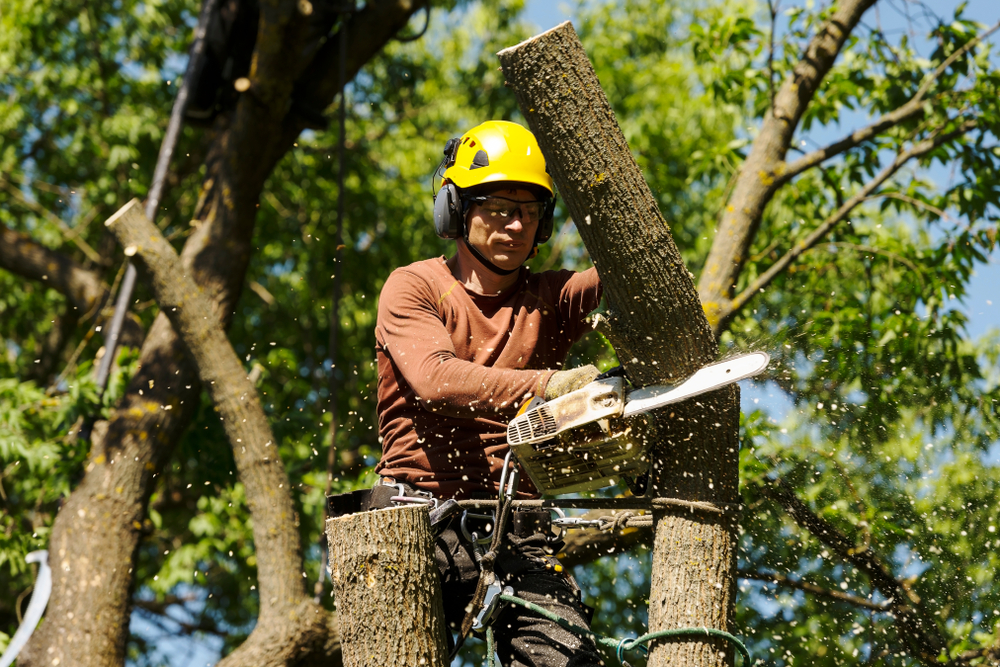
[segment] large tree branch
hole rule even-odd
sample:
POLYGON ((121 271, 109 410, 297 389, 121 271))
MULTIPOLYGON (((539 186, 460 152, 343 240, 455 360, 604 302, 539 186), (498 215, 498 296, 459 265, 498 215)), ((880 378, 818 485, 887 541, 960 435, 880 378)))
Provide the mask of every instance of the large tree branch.
POLYGON ((999 29, 999 22, 965 44, 946 59, 932 72, 927 74, 913 97, 903 105, 879 118, 869 125, 853 132, 845 137, 822 148, 810 152, 798 159, 775 168, 776 185, 780 186, 790 181, 793 177, 874 137, 906 120, 923 114, 925 98, 934 82, 958 59, 999 29))
MULTIPOLYGON (((298 522, 287 475, 278 453, 278 446, 254 387, 213 311, 212 304, 190 277, 173 249, 142 211, 140 202, 134 199, 105 223, 130 255, 138 259, 141 271, 147 275, 161 311, 166 314, 194 362, 199 378, 220 415, 233 452, 240 480, 244 485, 251 516, 257 561, 261 609, 257 627, 240 651, 269 647, 268 664, 290 664, 304 646, 297 643, 281 643, 291 654, 274 650, 274 635, 288 637, 300 630, 312 634, 312 639, 302 639, 307 644, 325 641, 324 610, 317 605, 310 611, 302 569, 302 553, 297 526, 298 522), (264 634, 268 639, 263 645, 253 634, 264 634), (313 621, 303 626, 301 616, 313 621)), ((238 664, 238 657, 229 661, 238 664)))
POLYGON ((731 301, 721 304, 718 311, 720 324, 723 324, 766 287, 793 262, 804 253, 820 242, 860 204, 872 197, 876 190, 909 161, 927 154, 941 146, 967 133, 979 125, 976 119, 968 119, 960 124, 952 131, 927 138, 898 153, 893 161, 849 199, 813 231, 795 245, 731 301))
POLYGON ((698 285, 699 294, 714 331, 718 336, 720 315, 724 303, 729 297, 747 256, 764 210, 777 188, 773 174, 775 166, 783 161, 798 123, 827 73, 863 14, 877 0, 842 0, 807 46, 803 56, 779 90, 772 109, 768 112, 725 208, 698 285))
MULTIPOLYGON (((374 0, 365 3, 364 8, 353 14, 342 24, 342 28, 322 45, 296 84, 294 95, 296 107, 316 114, 327 108, 339 92, 339 80, 341 43, 346 34, 348 59, 344 65, 346 80, 351 80, 365 63, 369 61, 377 52, 405 26, 413 14, 428 4, 429 0, 374 0)), ((308 124, 308 117, 299 116, 291 118, 290 131, 294 137, 308 124)))
MULTIPOLYGON (((520 108, 536 138, 602 280, 616 336, 613 344, 631 381, 641 385, 684 378, 716 355, 718 349, 694 288, 692 277, 680 256, 667 225, 635 161, 595 73, 572 26, 568 22, 498 54, 507 83, 514 91, 520 108)), ((728 387, 641 419, 634 424, 633 438, 649 441, 650 495, 714 503, 730 511, 718 514, 666 509, 656 514, 649 629, 694 625, 730 629, 735 609, 736 524, 734 507, 738 504, 738 388, 728 387)), ((732 647, 708 637, 686 643, 656 642, 650 647, 650 666, 684 663, 709 666, 731 664, 732 647)))
POLYGON ((932 616, 926 612, 919 597, 910 587, 893 576, 888 566, 871 551, 858 549, 854 543, 829 522, 817 515, 795 495, 794 491, 782 480, 760 486, 762 494, 776 502, 801 526, 836 552, 860 571, 865 573, 873 586, 881 591, 887 597, 893 613, 899 622, 900 637, 914 648, 918 659, 929 667, 937 663, 937 658, 946 645, 932 616))
POLYGON ((22 277, 41 282, 63 294, 77 311, 76 315, 81 318, 92 314, 102 303, 107 293, 107 288, 96 273, 82 266, 63 253, 51 249, 36 242, 28 236, 0 225, 0 267, 22 277))

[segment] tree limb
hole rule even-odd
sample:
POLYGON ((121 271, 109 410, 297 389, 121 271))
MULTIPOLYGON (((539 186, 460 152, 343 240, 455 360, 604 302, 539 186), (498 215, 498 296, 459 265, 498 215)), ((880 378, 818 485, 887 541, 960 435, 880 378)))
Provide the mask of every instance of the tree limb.
POLYGON ((15 199, 23 206, 49 221, 62 231, 66 239, 72 241, 90 260, 99 265, 102 263, 100 255, 79 236, 80 229, 71 228, 60 218, 36 202, 29 201, 18 188, 4 179, 0 179, 0 185, 15 199))
POLYGON ((772 173, 775 165, 783 162, 795 130, 816 91, 863 14, 877 0, 842 0, 808 44, 802 58, 782 85, 745 162, 724 211, 698 284, 698 292, 716 336, 720 330, 720 314, 733 289, 760 223, 764 209, 778 188, 772 173))
POLYGON ((890 603, 874 603, 867 599, 856 595, 822 587, 808 582, 788 577, 783 575, 757 572, 740 569, 737 575, 742 578, 775 583, 780 585, 810 593, 878 612, 890 611, 891 607, 890 603))
POLYGON ((923 156, 944 144, 965 134, 977 126, 976 119, 968 119, 962 123, 953 131, 926 139, 897 154, 896 158, 874 178, 863 186, 861 190, 849 199, 813 231, 798 243, 738 295, 730 301, 720 305, 718 322, 723 323, 748 303, 753 297, 767 286, 798 257, 821 241, 833 228, 845 219, 854 208, 869 198, 874 191, 911 159, 923 156))
MULTIPOLYGON (((372 0, 346 20, 344 31, 339 30, 324 43, 298 79, 293 96, 295 103, 293 111, 299 110, 318 115, 331 104, 339 91, 340 42, 346 33, 348 58, 345 68, 346 80, 351 80, 365 63, 369 61, 396 33, 406 25, 412 15, 428 4, 428 0, 372 0)), ((309 124, 308 119, 301 114, 292 118, 291 136, 297 136, 300 131, 309 124)))
POLYGON ((886 564, 879 559, 871 550, 858 550, 853 542, 830 523, 817 515, 795 495, 794 491, 781 479, 769 484, 763 484, 760 488, 762 493, 779 504, 797 524, 808 531, 836 552, 845 560, 867 575, 871 584, 887 597, 891 610, 899 622, 899 633, 901 638, 915 649, 916 657, 929 667, 937 663, 937 658, 946 645, 937 626, 923 606, 919 597, 909 586, 894 577, 886 564))
MULTIPOLYGON (((498 53, 504 76, 537 140, 602 281, 616 337, 611 340, 630 380, 639 386, 683 378, 717 355, 718 349, 689 272, 628 145, 594 70, 570 22, 566 23, 498 53)), ((721 515, 666 509, 656 512, 649 619, 650 631, 684 625, 730 628, 735 611, 736 512, 721 515)), ((632 437, 649 441, 651 465, 648 495, 734 506, 738 504, 738 388, 731 386, 656 414, 637 418, 632 437)), ((655 642, 650 648, 649 665, 696 664, 707 666, 731 664, 732 646, 708 638, 688 643, 655 642)))
POLYGON ((306 596, 305 580, 302 576, 302 553, 297 526, 298 522, 285 469, 278 454, 278 446, 256 392, 214 313, 212 304, 192 279, 174 250, 143 212, 138 200, 133 199, 105 223, 125 249, 126 254, 138 258, 140 270, 147 275, 161 310, 167 315, 194 362, 199 376, 220 415, 232 448, 240 480, 244 485, 253 526, 261 608, 257 627, 239 651, 261 650, 266 645, 269 664, 288 664, 303 646, 295 642, 288 644, 287 638, 302 631, 314 636, 304 642, 308 644, 321 643, 325 638, 325 611, 306 596), (274 649, 279 646, 292 650, 292 656, 274 649), (264 635, 267 641, 263 645, 254 635, 264 635), (275 645, 275 634, 286 639, 275 645), (312 621, 302 625, 301 616, 312 621))
POLYGON ((911 99, 901 106, 889 113, 885 114, 869 125, 856 131, 829 145, 811 152, 792 162, 777 166, 775 170, 777 187, 783 185, 802 172, 844 152, 872 138, 905 120, 922 114, 926 95, 935 81, 959 58, 1000 28, 1000 22, 978 35, 953 53, 934 70, 926 75, 917 91, 911 99))
POLYGON ((22 277, 41 282, 64 295, 77 311, 76 315, 81 318, 89 316, 101 305, 107 294, 107 289, 96 273, 82 266, 63 253, 51 249, 36 242, 28 236, 0 224, 0 267, 22 277))

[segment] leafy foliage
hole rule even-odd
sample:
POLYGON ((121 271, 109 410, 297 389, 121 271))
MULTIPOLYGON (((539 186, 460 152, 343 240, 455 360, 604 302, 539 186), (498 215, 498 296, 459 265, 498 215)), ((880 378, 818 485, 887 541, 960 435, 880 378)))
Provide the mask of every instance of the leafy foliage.
MULTIPOLYGON (((793 520, 766 490, 781 478, 813 512, 876 557, 919 598, 955 660, 996 644, 1000 587, 996 584, 998 339, 970 340, 959 308, 974 271, 994 249, 997 225, 997 75, 988 46, 972 48, 932 83, 923 113, 787 184, 768 209, 736 291, 744 288, 858 190, 899 150, 974 116, 980 128, 929 153, 914 169, 904 170, 737 314, 721 339, 725 347, 769 349, 776 367, 763 390, 781 397, 788 414, 751 411, 743 415, 741 465, 745 511, 741 537, 738 630, 750 640, 752 653, 776 665, 916 664, 881 591, 842 554, 793 520), (935 185, 943 164, 955 175, 935 185)), ((329 349, 337 250, 337 128, 306 132, 271 175, 261 200, 252 263, 229 336, 258 384, 293 485, 309 580, 320 576, 319 532, 331 421, 337 420, 335 493, 368 486, 378 454, 373 329, 377 294, 394 267, 450 251, 429 225, 432 178, 446 140, 484 118, 519 119, 492 53, 529 36, 521 2, 486 1, 433 10, 429 33, 414 43, 393 43, 350 84, 336 351, 329 349)), ((193 2, 8 3, 0 19, 0 222, 68 255, 111 285, 118 273, 116 248, 97 223, 128 198, 145 194, 195 12, 193 2)), ((692 271, 703 264, 716 218, 776 84, 791 71, 825 13, 795 6, 780 18, 772 54, 768 24, 754 4, 628 2, 579 4, 574 21, 631 146, 692 271)), ((108 409, 134 365, 135 352, 124 351, 109 391, 98 400, 89 377, 103 315, 84 323, 63 343, 57 377, 29 380, 36 357, 66 305, 54 291, 5 272, 0 280, 0 487, 5 501, 0 519, 0 630, 11 635, 18 622, 14 603, 32 580, 23 555, 44 545, 52 517, 82 471, 86 450, 73 436, 81 416, 108 409)), ((242 642, 256 618, 255 555, 243 492, 217 414, 204 402, 172 461, 158 478, 136 570, 135 614, 179 635, 214 637, 225 651, 242 642)), ((908 36, 893 43, 877 28, 860 28, 807 112, 794 146, 806 151, 847 121, 890 112, 912 96, 928 74, 982 30, 959 13, 927 27, 933 43, 926 57, 908 36)), ((597 630, 613 635, 641 634, 646 620, 649 551, 642 549, 577 571, 587 602, 599 607, 597 630)), ((207 130, 187 127, 158 223, 174 241, 188 235, 207 130)), ((533 262, 535 270, 588 264, 569 220, 533 262)), ((168 660, 142 631, 129 644, 133 664, 160 664, 168 660)), ((569 363, 613 358, 605 342, 585 339, 569 363)), ((147 327, 156 307, 140 289, 133 314, 147 327)), ((473 643, 463 659, 474 662, 482 645, 473 643)))

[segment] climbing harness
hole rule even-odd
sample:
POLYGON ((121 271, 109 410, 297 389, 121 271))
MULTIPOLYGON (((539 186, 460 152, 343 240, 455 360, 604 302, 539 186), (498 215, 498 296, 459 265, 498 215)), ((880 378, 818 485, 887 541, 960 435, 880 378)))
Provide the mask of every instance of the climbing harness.
POLYGON ((520 606, 558 624, 566 630, 591 638, 597 643, 614 652, 622 667, 629 667, 623 653, 637 649, 646 651, 645 645, 656 639, 708 637, 722 638, 732 644, 742 657, 744 666, 750 666, 749 652, 739 638, 727 632, 711 628, 681 628, 651 632, 636 638, 617 638, 602 636, 570 622, 549 610, 515 595, 513 589, 497 580, 492 568, 496 552, 505 533, 506 518, 514 508, 541 508, 553 510, 558 515, 551 520, 552 525, 567 529, 595 528, 602 531, 616 531, 628 528, 652 527, 653 514, 638 512, 669 508, 723 515, 730 510, 729 506, 720 507, 712 503, 666 498, 515 500, 520 467, 513 461, 509 450, 501 475, 499 498, 495 501, 472 500, 456 501, 456 505, 467 508, 462 517, 462 534, 473 544, 481 569, 480 581, 450 659, 454 659, 468 633, 464 628, 472 615, 471 630, 485 633, 487 645, 487 667, 494 667, 495 641, 492 623, 498 616, 504 603, 520 606), (487 519, 494 518, 493 536, 482 538, 475 532, 467 530, 466 524, 469 517, 487 519), (565 507, 589 509, 609 509, 617 513, 592 519, 565 516, 565 507), (491 544, 489 552, 483 552, 482 545, 487 542, 491 544), (482 513, 485 508, 493 508, 493 514, 482 513), (487 553, 493 553, 493 559, 484 559, 487 553))
POLYGON ((430 494, 389 479, 381 480, 374 489, 328 497, 329 515, 333 516, 358 512, 385 506, 382 500, 373 500, 374 494, 393 494, 382 498, 396 505, 420 503, 429 506, 432 529, 443 528, 451 516, 461 513, 458 530, 471 546, 480 571, 479 582, 449 659, 453 660, 470 632, 484 632, 487 643, 487 666, 494 666, 495 639, 492 625, 506 604, 517 605, 556 623, 567 630, 589 638, 614 653, 623 667, 628 667, 624 653, 644 649, 653 640, 707 637, 723 639, 732 644, 742 657, 744 666, 750 666, 749 652, 739 638, 725 631, 703 627, 670 629, 647 633, 639 637, 612 638, 596 634, 518 596, 513 589, 497 579, 493 567, 514 510, 550 510, 556 514, 550 523, 564 530, 589 528, 604 531, 617 531, 629 528, 647 528, 653 525, 653 510, 666 510, 723 515, 741 508, 738 503, 718 505, 710 502, 663 498, 632 497, 626 498, 573 498, 516 500, 520 476, 519 467, 510 450, 504 460, 497 499, 441 500, 430 494), (608 509, 612 514, 590 519, 566 516, 564 509, 608 509))

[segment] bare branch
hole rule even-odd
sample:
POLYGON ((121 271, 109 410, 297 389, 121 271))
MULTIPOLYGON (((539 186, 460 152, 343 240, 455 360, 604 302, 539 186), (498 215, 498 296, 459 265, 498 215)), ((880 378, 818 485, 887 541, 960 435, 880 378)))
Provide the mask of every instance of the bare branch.
POLYGON ((134 607, 151 615, 162 617, 163 621, 157 623, 167 622, 175 624, 179 627, 181 634, 189 635, 199 632, 209 633, 221 637, 225 637, 229 634, 222 630, 208 618, 201 616, 196 624, 188 623, 167 614, 167 608, 174 604, 182 604, 180 600, 159 602, 155 600, 134 599, 133 603, 134 607))
POLYGON ((854 208, 871 196, 873 192, 910 160, 927 154, 942 145, 967 133, 977 126, 976 119, 970 119, 963 122, 953 131, 926 139, 897 154, 893 162, 884 169, 805 238, 798 243, 750 285, 721 309, 720 321, 726 320, 748 303, 753 297, 767 286, 797 258, 821 241, 835 227, 846 218, 854 208))
POLYGON ((890 198, 899 200, 924 209, 936 215, 943 220, 953 220, 946 212, 923 201, 897 192, 883 192, 866 198, 867 200, 871 200, 879 198, 890 198))
POLYGON ((1000 641, 991 646, 970 650, 964 652, 948 664, 959 666, 970 665, 974 660, 981 659, 987 659, 982 664, 997 664, 1000 660, 1000 641))
POLYGON ((253 522, 258 561, 262 617, 266 617, 270 606, 281 606, 305 595, 300 573, 302 558, 298 534, 289 518, 295 514, 286 473, 277 453, 276 441, 253 386, 247 382, 247 374, 214 315, 211 303, 183 268, 175 251, 143 213, 138 200, 133 200, 105 223, 130 255, 135 255, 148 275, 162 313, 166 313, 196 362, 198 373, 218 410, 230 441, 241 480, 244 484, 253 522))
POLYGON ((65 295, 76 309, 79 317, 86 317, 99 307, 108 291, 98 275, 78 264, 68 256, 42 245, 25 235, 0 225, 0 267, 20 276, 41 282, 65 295))
POLYGON ((20 190, 8 181, 0 178, 0 186, 24 207, 51 222, 59 228, 67 240, 72 241, 89 259, 97 264, 102 264, 100 255, 85 241, 79 237, 80 229, 70 228, 63 220, 41 205, 26 198, 20 190))
POLYGON ((890 610, 892 605, 885 603, 875 603, 865 598, 838 590, 825 588, 814 584, 782 575, 756 572, 740 569, 737 575, 742 578, 776 583, 780 585, 810 593, 874 611, 883 612, 890 610))
POLYGON ((839 554, 842 558, 867 575, 871 584, 887 597, 891 612, 898 619, 901 638, 914 646, 921 661, 928 665, 936 664, 937 657, 946 645, 934 620, 923 608, 919 597, 907 584, 896 579, 886 564, 870 550, 858 550, 856 544, 830 523, 817 515, 795 495, 794 491, 781 479, 769 484, 763 484, 760 488, 762 493, 779 504, 796 523, 839 554))
POLYGON ((829 145, 811 152, 792 162, 775 168, 776 182, 779 186, 785 184, 795 176, 872 138, 905 120, 923 113, 925 97, 934 82, 959 58, 1000 28, 1000 22, 974 38, 953 53, 934 70, 926 75, 917 91, 909 101, 891 112, 882 116, 866 127, 860 129, 829 145))
POLYGON ((223 662, 236 665, 248 655, 257 655, 256 664, 287 664, 302 648, 316 645, 326 640, 326 613, 307 596, 302 570, 302 552, 288 478, 279 455, 277 444, 257 394, 215 314, 211 302, 185 270, 179 256, 143 212, 139 201, 134 199, 105 223, 148 278, 162 312, 167 316, 195 362, 198 374, 220 415, 233 452, 239 476, 245 488, 252 521, 257 560, 261 610, 257 625, 249 639, 223 662))

